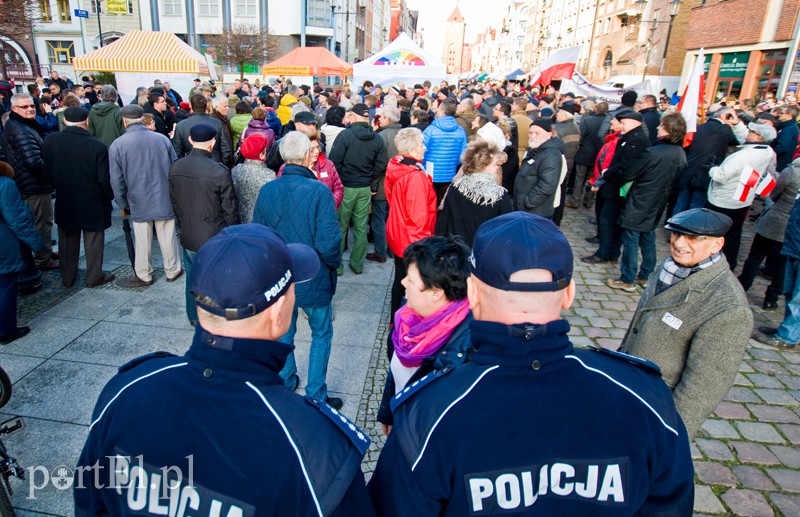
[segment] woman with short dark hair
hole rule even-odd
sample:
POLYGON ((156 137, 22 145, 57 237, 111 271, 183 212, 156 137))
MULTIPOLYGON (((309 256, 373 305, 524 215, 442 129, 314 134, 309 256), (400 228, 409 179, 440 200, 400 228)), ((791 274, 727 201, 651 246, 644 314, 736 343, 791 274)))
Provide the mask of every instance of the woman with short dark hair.
POLYGON ((410 245, 404 250, 403 259, 407 272, 402 282, 405 289, 407 302, 394 314, 394 325, 391 338, 394 345, 394 349, 378 415, 385 435, 389 434, 393 421, 390 400, 405 387, 433 371, 465 363, 471 343, 469 329, 470 311, 467 296, 467 279, 470 274, 468 259, 470 251, 461 238, 450 236, 428 237, 410 245))

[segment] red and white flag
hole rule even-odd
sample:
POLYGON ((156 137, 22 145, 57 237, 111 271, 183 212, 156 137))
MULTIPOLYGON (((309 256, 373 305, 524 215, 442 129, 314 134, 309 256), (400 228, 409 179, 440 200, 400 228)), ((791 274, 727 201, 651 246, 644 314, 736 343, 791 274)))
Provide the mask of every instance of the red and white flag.
POLYGON ((759 182, 756 186, 755 189, 757 195, 764 197, 768 196, 772 192, 776 185, 776 180, 771 174, 767 173, 759 182))
POLYGON ((549 85, 554 79, 570 79, 574 71, 582 47, 580 45, 558 50, 552 53, 539 65, 534 70, 530 72, 531 78, 530 84, 533 86, 537 84, 549 85))
MULTIPOLYGON (((754 170, 751 166, 745 165, 742 171, 737 185, 737 189, 733 196, 734 200, 742 203, 746 203, 750 199, 757 193, 758 188, 763 180, 759 172, 754 170)), ((771 191, 774 187, 774 183, 769 189, 771 191)), ((767 173, 768 178, 772 178, 773 177, 767 173)))
POLYGON ((698 107, 703 106, 704 92, 704 49, 701 48, 687 82, 684 93, 679 102, 678 106, 678 110, 684 117, 687 127, 687 131, 683 146, 686 147, 691 144, 697 129, 697 115, 698 107))

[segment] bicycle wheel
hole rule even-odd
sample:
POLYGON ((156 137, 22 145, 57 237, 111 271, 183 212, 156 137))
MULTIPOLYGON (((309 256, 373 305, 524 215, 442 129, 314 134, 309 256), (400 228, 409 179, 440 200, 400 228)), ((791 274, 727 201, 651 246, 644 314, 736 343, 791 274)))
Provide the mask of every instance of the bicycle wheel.
POLYGON ((0 408, 6 405, 10 398, 12 393, 12 384, 11 380, 5 371, 1 366, 0 369, 0 408))

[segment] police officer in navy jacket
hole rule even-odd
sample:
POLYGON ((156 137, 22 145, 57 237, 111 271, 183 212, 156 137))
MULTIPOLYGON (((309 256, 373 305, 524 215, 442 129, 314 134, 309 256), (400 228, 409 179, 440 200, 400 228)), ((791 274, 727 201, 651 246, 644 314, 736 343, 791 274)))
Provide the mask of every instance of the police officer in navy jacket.
POLYGON ((199 319, 192 345, 183 358, 161 352, 138 358, 121 368, 100 394, 73 484, 77 515, 188 515, 249 516, 374 515, 360 466, 370 440, 342 415, 323 403, 301 398, 285 388, 279 374, 292 347, 276 340, 288 330, 294 305, 295 283, 311 279, 320 267, 315 250, 301 244, 286 245, 276 233, 259 224, 228 227, 207 242, 197 253, 190 281, 197 302, 199 319))
POLYGON ((598 349, 575 350, 568 338, 569 324, 559 316, 572 305, 576 289, 571 277, 573 254, 565 237, 551 221, 529 213, 515 212, 488 221, 479 228, 474 241, 468 296, 474 319, 470 326, 474 351, 470 361, 456 368, 436 371, 398 393, 392 402, 396 423, 383 450, 368 489, 380 515, 496 515, 516 512, 545 515, 692 515, 694 491, 693 468, 686 431, 656 365, 634 357, 598 349))

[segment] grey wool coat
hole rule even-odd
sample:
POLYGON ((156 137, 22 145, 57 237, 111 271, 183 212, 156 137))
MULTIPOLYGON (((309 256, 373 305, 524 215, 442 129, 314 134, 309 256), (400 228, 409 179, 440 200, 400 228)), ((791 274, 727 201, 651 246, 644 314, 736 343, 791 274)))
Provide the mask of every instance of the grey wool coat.
POLYGON ((726 260, 720 260, 711 266, 695 273, 659 294, 655 294, 661 267, 651 275, 622 344, 621 351, 655 362, 661 369, 663 378, 672 391, 676 406, 686 426, 690 439, 697 433, 705 419, 711 414, 733 384, 752 331, 753 317, 741 285, 731 272, 726 260))
POLYGON ((800 159, 797 159, 784 169, 777 179, 776 186, 769 195, 775 203, 763 211, 754 226, 754 230, 759 234, 774 241, 783 242, 785 230, 800 187, 800 159))

